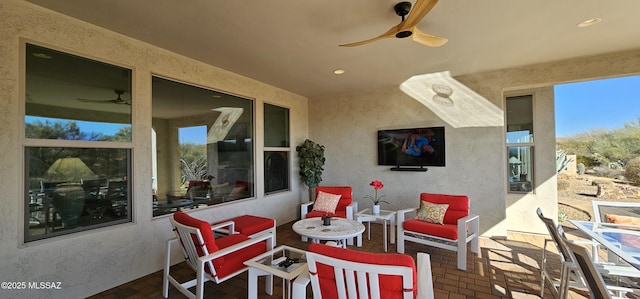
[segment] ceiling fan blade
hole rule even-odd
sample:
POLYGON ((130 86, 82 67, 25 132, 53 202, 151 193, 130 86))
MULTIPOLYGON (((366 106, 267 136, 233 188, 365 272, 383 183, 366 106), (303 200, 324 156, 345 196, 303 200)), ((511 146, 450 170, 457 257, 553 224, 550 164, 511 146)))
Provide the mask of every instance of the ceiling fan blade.
POLYGON ((401 23, 399 25, 398 31, 403 31, 408 30, 413 27, 417 25, 436 4, 437 4, 438 0, 417 0, 406 19, 401 23))
POLYGON ((438 47, 443 45, 449 40, 446 38, 429 34, 425 33, 421 31, 417 28, 413 28, 413 33, 411 37, 412 40, 427 46, 434 47, 438 47))
POLYGON ((114 103, 113 100, 94 100, 81 98, 77 98, 75 99, 81 102, 94 103, 98 103, 102 104, 103 103, 105 104, 110 103, 114 103))
POLYGON ((379 40, 387 38, 393 38, 397 32, 398 30, 398 25, 394 26, 384 33, 376 37, 366 40, 352 43, 339 45, 341 47, 349 47, 358 46, 370 43, 379 40))

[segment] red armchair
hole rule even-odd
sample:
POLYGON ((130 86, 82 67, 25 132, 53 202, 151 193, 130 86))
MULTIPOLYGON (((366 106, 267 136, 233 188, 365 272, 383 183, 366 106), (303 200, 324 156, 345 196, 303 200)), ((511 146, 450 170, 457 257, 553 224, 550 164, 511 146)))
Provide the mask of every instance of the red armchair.
POLYGON ((408 217, 409 213, 413 212, 417 213, 419 209, 414 208, 401 210, 397 212, 397 253, 404 253, 405 241, 409 241, 453 251, 457 252, 457 267, 462 270, 466 270, 467 250, 467 244, 470 243, 470 248, 472 252, 477 254, 479 251, 479 216, 469 214, 470 205, 468 197, 463 195, 454 195, 421 193, 419 200, 434 204, 449 204, 444 215, 443 224, 433 223, 408 217))
POLYGON ((334 247, 322 244, 311 244, 306 256, 308 264, 308 272, 303 272, 293 283, 293 298, 306 298, 306 285, 311 282, 313 293, 313 298, 399 298, 408 299, 412 298, 429 299, 434 299, 432 274, 429 255, 425 253, 417 253, 417 268, 412 256, 401 254, 386 254, 362 252, 353 250, 334 247))
MULTIPOLYGON (((181 211, 175 213, 170 221, 176 234, 176 238, 168 239, 167 244, 163 280, 163 297, 168 298, 169 282, 188 298, 203 298, 204 288, 204 282, 209 281, 221 283, 242 273, 247 269, 243 262, 273 249, 274 243, 272 234, 268 233, 252 238, 238 233, 215 239, 212 230, 233 225, 233 222, 229 221, 220 224, 212 225, 205 221, 194 218, 181 211), (174 243, 181 245, 185 260, 196 273, 196 279, 181 283, 170 275, 171 258, 171 247, 174 243), (195 286, 195 294, 188 289, 195 286)), ((267 277, 267 288, 272 285, 272 277, 267 277)))
MULTIPOLYGON (((316 186, 316 199, 320 191, 327 193, 342 195, 338 202, 335 212, 332 216, 349 219, 353 219, 354 212, 357 212, 357 202, 353 202, 352 197, 352 188, 349 186, 316 186)), ((327 213, 318 211, 314 211, 313 208, 314 201, 301 205, 301 219, 324 216, 327 213)))
MULTIPOLYGON (((341 195, 334 213, 331 216, 354 220, 354 215, 357 211, 357 202, 352 201, 352 187, 348 186, 317 186, 316 189, 316 199, 320 191, 327 193, 341 195)), ((316 217, 321 217, 327 214, 327 212, 313 210, 314 201, 311 202, 302 204, 300 209, 301 219, 316 217)), ((348 245, 353 245, 353 240, 352 239, 348 240, 348 245)), ((308 238, 303 236, 302 240, 306 242, 308 238)))

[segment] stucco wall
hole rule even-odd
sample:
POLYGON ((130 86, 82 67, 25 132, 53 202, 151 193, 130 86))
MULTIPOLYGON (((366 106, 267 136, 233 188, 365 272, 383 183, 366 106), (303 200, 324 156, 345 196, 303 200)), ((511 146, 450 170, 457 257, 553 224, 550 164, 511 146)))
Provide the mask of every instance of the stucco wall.
POLYGON ((505 94, 532 92, 535 97, 534 109, 536 146, 535 151, 535 179, 537 187, 533 194, 507 194, 505 133, 503 127, 485 128, 452 128, 428 109, 403 93, 396 86, 346 95, 320 97, 310 99, 309 109, 310 137, 315 141, 326 146, 327 165, 322 184, 344 184, 354 186, 354 198, 364 208, 372 204, 364 197, 373 193, 368 184, 373 179, 382 180, 385 185, 384 192, 391 201, 389 208, 393 209, 417 206, 417 193, 425 192, 464 194, 470 196, 472 213, 480 214, 481 233, 485 236, 505 237, 508 230, 541 233, 547 232, 534 211, 540 206, 546 214, 553 218, 557 218, 557 197, 555 169, 555 120, 553 90, 554 84, 630 75, 640 73, 640 50, 607 54, 456 77, 456 79, 502 109, 505 94), (445 167, 429 167, 429 172, 391 172, 388 166, 377 166, 376 133, 377 129, 422 127, 445 125, 447 158, 445 167))
MULTIPOLYGON (((26 297, 31 298, 82 298, 116 286, 161 269, 164 256, 165 241, 172 235, 167 217, 152 219, 151 178, 151 75, 155 74, 255 99, 256 129, 256 152, 261 153, 263 124, 262 115, 262 103, 266 102, 290 108, 291 122, 297 124, 291 127, 292 145, 301 143, 308 135, 307 110, 307 98, 169 52, 38 7, 22 1, 2 0, 0 4, 0 155, 0 221, 0 281, 32 281, 61 282, 62 290, 0 290, 0 298, 26 297), (87 57, 128 67, 134 69, 133 104, 134 121, 133 126, 133 178, 135 187, 133 191, 133 223, 84 232, 41 241, 23 244, 23 151, 21 146, 24 98, 23 49, 26 41, 87 57)), ((257 198, 198 210, 193 215, 213 222, 248 213, 273 217, 280 224, 296 219, 301 193, 299 180, 292 169, 292 192, 284 192, 264 197, 262 193, 263 171, 262 154, 256 154, 256 182, 257 198)))

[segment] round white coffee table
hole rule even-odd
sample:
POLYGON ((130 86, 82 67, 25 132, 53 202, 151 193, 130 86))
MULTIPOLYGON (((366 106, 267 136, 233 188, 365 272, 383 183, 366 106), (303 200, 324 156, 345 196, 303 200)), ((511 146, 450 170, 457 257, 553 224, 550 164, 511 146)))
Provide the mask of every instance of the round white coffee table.
POLYGON ((298 221, 293 224, 292 229, 301 236, 305 236, 312 239, 312 242, 317 243, 322 240, 328 240, 337 241, 341 247, 346 248, 346 240, 360 235, 365 231, 365 226, 360 222, 337 217, 331 218, 331 224, 327 226, 324 225, 321 217, 314 217, 298 221))

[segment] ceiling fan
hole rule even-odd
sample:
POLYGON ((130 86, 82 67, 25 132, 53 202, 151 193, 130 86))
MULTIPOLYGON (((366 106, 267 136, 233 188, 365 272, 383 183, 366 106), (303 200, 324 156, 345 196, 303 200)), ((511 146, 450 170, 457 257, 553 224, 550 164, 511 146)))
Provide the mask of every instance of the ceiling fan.
POLYGON ((409 2, 400 2, 394 6, 394 10, 398 16, 402 16, 402 21, 388 30, 388 31, 374 38, 358 42, 338 45, 344 47, 349 47, 362 45, 386 38, 405 38, 410 37, 414 41, 430 47, 439 47, 446 43, 449 39, 425 33, 419 30, 416 26, 436 4, 439 0, 416 0, 414 8, 411 9, 412 4, 409 2), (408 14, 407 19, 404 18, 408 14))
POLYGON ((121 97, 124 92, 123 90, 114 90, 114 91, 117 95, 117 99, 105 100, 94 100, 81 98, 77 98, 77 100, 82 102, 97 103, 107 103, 120 104, 131 105, 131 102, 123 99, 121 97))

